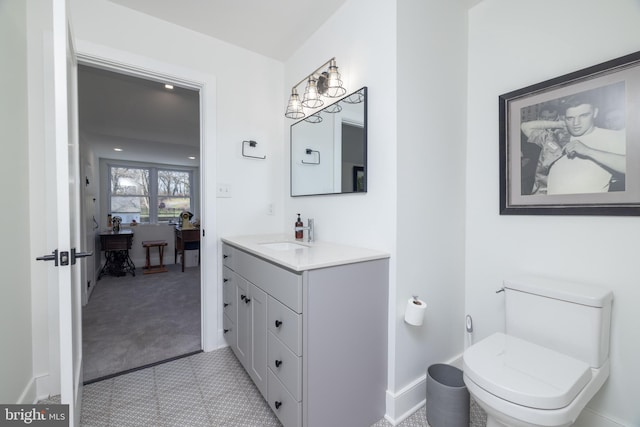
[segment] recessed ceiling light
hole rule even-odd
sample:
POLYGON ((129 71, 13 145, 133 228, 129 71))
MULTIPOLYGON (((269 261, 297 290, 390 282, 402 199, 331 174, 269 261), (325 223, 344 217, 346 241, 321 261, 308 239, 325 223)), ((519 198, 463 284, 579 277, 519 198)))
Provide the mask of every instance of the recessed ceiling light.
POLYGON ((120 148, 114 148, 114 151, 121 152, 124 150, 120 148))
POLYGON ((172 90, 174 89, 174 86, 170 84, 166 84, 163 86, 167 89, 172 90))
POLYGON ((188 159, 194 160, 197 158, 194 156, 189 156, 188 159))

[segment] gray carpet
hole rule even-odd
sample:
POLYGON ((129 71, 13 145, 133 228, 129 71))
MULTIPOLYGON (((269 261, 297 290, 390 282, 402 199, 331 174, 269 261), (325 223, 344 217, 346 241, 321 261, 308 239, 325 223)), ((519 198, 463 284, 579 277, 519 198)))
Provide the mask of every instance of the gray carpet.
POLYGON ((180 270, 180 265, 167 265, 169 272, 145 275, 141 268, 136 269, 136 276, 117 277, 103 276, 97 283, 88 303, 83 309, 82 317, 83 327, 83 347, 84 381, 88 381, 189 353, 201 350, 200 267, 186 268, 184 274, 180 270))

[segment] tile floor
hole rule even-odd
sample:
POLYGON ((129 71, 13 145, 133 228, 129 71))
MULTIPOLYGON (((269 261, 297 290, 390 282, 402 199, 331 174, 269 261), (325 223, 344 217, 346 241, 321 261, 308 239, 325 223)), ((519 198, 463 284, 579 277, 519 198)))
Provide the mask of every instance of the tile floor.
MULTIPOLYGON (((275 427, 281 425, 228 346, 212 352, 198 354, 87 385, 83 387, 82 416, 81 425, 87 427, 127 427, 131 426, 186 427, 208 426, 223 427, 275 427)), ((428 427, 424 407, 402 422, 398 427, 428 427)), ((481 409, 472 402, 470 427, 483 427, 486 423, 486 417, 481 409)), ((388 427, 393 426, 385 420, 381 420, 371 427, 388 427)), ((60 397, 55 397, 42 403, 55 403, 60 397)))

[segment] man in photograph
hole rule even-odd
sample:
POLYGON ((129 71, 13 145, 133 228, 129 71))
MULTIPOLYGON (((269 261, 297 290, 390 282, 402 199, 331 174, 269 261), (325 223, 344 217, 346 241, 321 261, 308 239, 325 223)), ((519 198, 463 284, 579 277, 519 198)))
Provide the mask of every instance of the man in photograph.
POLYGON ((624 131, 607 129, 596 127, 595 120, 598 114, 598 109, 593 101, 583 94, 577 94, 562 101, 562 119, 558 121, 550 120, 539 120, 522 123, 522 130, 528 138, 535 130, 544 129, 566 129, 570 136, 569 140, 562 148, 562 155, 550 166, 547 179, 547 194, 576 194, 609 192, 613 175, 623 177, 626 172, 626 144, 624 131))

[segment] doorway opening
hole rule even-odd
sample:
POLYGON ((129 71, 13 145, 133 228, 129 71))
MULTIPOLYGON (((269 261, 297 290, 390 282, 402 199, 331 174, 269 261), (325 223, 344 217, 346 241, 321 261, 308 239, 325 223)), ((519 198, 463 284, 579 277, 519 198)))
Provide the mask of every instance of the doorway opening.
POLYGON ((199 259, 200 244, 192 241, 189 248, 177 242, 182 225, 198 228, 202 210, 200 91, 174 84, 169 89, 163 81, 152 80, 87 65, 78 65, 78 82, 80 169, 85 184, 82 189, 82 236, 87 248, 94 251, 93 262, 85 263, 83 274, 83 354, 84 382, 88 383, 202 350, 202 277, 199 259), (108 215, 121 219, 120 230, 132 233, 132 239, 122 248, 112 248, 105 244, 105 235, 113 232, 108 223, 108 215), (104 268, 111 253, 125 251, 134 269, 104 268), (164 242, 149 249, 150 265, 163 265, 165 271, 146 275, 147 249, 142 242, 164 242), (181 216, 185 211, 192 215, 188 224, 183 224, 181 216))

